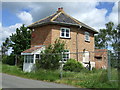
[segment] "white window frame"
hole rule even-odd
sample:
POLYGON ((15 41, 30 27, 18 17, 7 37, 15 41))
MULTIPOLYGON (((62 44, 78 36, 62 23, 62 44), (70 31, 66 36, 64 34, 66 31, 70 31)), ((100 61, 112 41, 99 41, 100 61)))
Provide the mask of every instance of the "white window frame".
POLYGON ((60 27, 60 37, 63 38, 70 38, 70 32, 70 28, 66 28, 62 27, 61 29, 60 27), (67 37, 67 35, 65 34, 67 34, 66 30, 68 30, 69 32, 69 37, 67 37), (62 36, 62 29, 64 29, 64 36, 62 36))
POLYGON ((66 63, 69 58, 70 60, 70 51, 68 49, 68 52, 64 52, 65 50, 62 52, 62 62, 66 63), (64 59, 63 55, 66 54, 66 57, 64 59), (67 59, 67 54, 69 54, 68 57, 67 59))
POLYGON ((34 63, 34 55, 25 55, 24 58, 24 63, 34 63))
POLYGON ((40 60, 41 58, 40 59, 40 54, 35 54, 35 60, 40 60), (37 59, 36 56, 39 55, 39 57, 37 59))
POLYGON ((85 32, 85 41, 91 42, 90 41, 90 33, 89 32, 85 32))

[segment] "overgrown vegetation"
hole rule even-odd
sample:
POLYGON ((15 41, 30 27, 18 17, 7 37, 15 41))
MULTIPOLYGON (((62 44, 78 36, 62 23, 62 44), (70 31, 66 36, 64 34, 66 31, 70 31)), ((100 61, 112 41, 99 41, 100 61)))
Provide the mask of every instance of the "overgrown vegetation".
MULTIPOLYGON (((5 73, 6 73, 22 77, 29 78, 37 80, 49 81, 51 82, 62 83, 71 85, 84 88, 117 88, 118 86, 118 82, 112 82, 108 81, 107 75, 107 71, 105 70, 99 69, 101 70, 95 70, 95 69, 92 71, 86 70, 88 69, 83 69, 79 72, 73 72, 67 71, 63 71, 63 77, 64 78, 60 79, 60 71, 58 70, 51 70, 39 69, 38 71, 34 72, 29 72, 31 73, 24 72, 19 68, 15 66, 3 65, 2 69, 4 74, 5 73)), ((116 74, 115 72, 114 75, 116 74)))
POLYGON ((2 62, 0 60, 0 74, 2 71, 2 62))
POLYGON ((83 68, 82 64, 74 59, 68 59, 68 60, 63 67, 63 70, 68 71, 80 72, 83 68))
POLYGON ((118 26, 116 27, 113 22, 109 22, 105 24, 106 26, 106 28, 104 29, 100 29, 98 35, 95 36, 95 47, 99 49, 105 49, 109 47, 107 46, 111 46, 112 47, 114 51, 120 51, 119 39, 120 37, 119 32, 120 34, 120 24, 116 25, 118 26))
POLYGON ((60 64, 59 61, 62 60, 62 54, 61 53, 64 49, 64 45, 66 44, 62 41, 58 39, 56 39, 54 43, 54 44, 48 46, 41 54, 41 60, 37 60, 36 65, 37 69, 41 68, 46 69, 54 69, 54 70, 59 68, 60 64))
POLYGON ((4 64, 15 65, 15 55, 11 54, 10 56, 4 55, 2 58, 2 63, 4 64))
POLYGON ((31 34, 31 30, 27 28, 29 27, 25 27, 24 23, 20 28, 16 28, 16 32, 9 37, 7 38, 6 39, 2 44, 1 49, 2 47, 1 53, 2 51, 2 59, 3 63, 11 65, 14 65, 15 63, 15 59, 17 59, 17 63, 21 68, 23 64, 23 58, 24 57, 20 56, 22 51, 26 50, 26 49, 30 48, 31 34), (8 51, 11 46, 13 50, 11 55, 9 56, 7 55, 7 51, 8 51))

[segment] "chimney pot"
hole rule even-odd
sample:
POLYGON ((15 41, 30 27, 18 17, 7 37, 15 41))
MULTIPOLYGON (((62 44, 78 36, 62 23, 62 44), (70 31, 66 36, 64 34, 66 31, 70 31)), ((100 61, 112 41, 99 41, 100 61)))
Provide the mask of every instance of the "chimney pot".
POLYGON ((61 7, 61 10, 63 10, 63 7, 61 7))
POLYGON ((63 7, 60 8, 59 7, 57 12, 59 12, 63 11, 63 7))
POLYGON ((60 9, 62 8, 58 8, 58 11, 62 10, 60 9))

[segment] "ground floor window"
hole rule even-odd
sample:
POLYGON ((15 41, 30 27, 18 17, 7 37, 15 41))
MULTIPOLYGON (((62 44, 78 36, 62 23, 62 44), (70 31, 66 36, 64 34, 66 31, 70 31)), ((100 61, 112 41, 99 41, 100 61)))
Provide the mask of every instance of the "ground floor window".
POLYGON ((25 55, 24 57, 25 63, 33 63, 33 57, 35 56, 31 55, 25 55))
POLYGON ((35 58, 36 60, 40 60, 40 54, 36 54, 35 58))
POLYGON ((66 62, 69 58, 70 60, 70 51, 68 50, 64 50, 62 53, 62 61, 66 62))

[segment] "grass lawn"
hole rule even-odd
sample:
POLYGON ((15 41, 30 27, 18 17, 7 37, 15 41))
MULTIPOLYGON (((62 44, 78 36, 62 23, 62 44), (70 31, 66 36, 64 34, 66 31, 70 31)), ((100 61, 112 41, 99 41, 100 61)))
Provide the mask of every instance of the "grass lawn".
POLYGON ((2 71, 2 62, 0 60, 0 74, 2 71))
POLYGON ((107 71, 105 70, 92 70, 94 71, 83 70, 80 72, 79 73, 75 72, 63 72, 63 77, 64 78, 60 79, 60 73, 57 69, 57 71, 45 70, 42 69, 38 71, 34 72, 29 72, 31 73, 24 72, 19 68, 15 66, 3 65, 2 64, 2 69, 3 73, 7 73, 13 75, 19 76, 22 77, 29 78, 37 80, 49 81, 50 82, 62 83, 72 85, 77 87, 86 88, 117 88, 118 84, 117 82, 112 82, 108 81, 107 75, 107 71))

